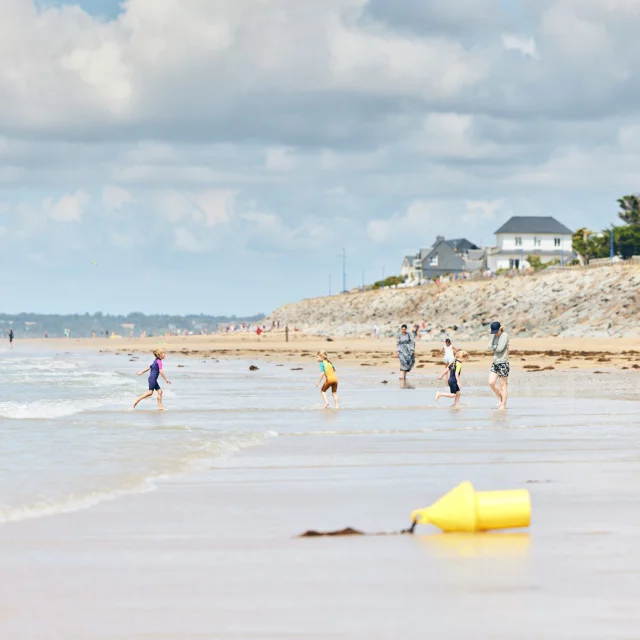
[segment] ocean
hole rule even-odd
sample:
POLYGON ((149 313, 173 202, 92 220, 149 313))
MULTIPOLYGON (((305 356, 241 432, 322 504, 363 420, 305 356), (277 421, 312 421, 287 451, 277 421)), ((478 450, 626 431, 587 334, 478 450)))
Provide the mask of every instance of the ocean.
POLYGON ((520 638, 635 638, 639 627, 640 557, 637 553, 637 480, 640 469, 637 374, 617 372, 596 376, 589 372, 512 373, 510 411, 494 412, 484 373, 464 373, 463 409, 453 412, 447 399, 434 407, 435 372, 413 373, 407 389, 386 369, 337 367, 342 409, 324 411, 315 386, 319 372, 314 358, 300 364, 168 356, 163 367, 173 385, 164 384, 166 412, 157 412, 154 398, 132 411, 133 399, 146 389, 146 378, 136 376, 153 358, 74 350, 67 352, 30 351, 22 345, 0 353, 0 636, 16 640, 36 638, 172 639, 211 638, 253 639, 394 638, 425 632, 441 637, 520 638), (419 527, 415 535, 300 540, 297 535, 308 529, 330 530, 350 526, 367 531, 396 531, 409 525, 410 511, 427 505, 465 479, 481 490, 528 488, 532 502, 532 525, 523 532, 459 536, 441 535, 431 527, 419 527))
POLYGON ((190 361, 179 369, 169 364, 167 368, 177 383, 173 386, 165 385, 165 404, 170 411, 158 412, 155 398, 143 401, 135 411, 131 409, 134 399, 146 389, 147 375, 136 377, 136 371, 148 367, 154 356, 134 362, 127 356, 62 353, 30 353, 16 350, 2 353, 0 380, 0 523, 13 522, 86 508, 127 493, 150 491, 158 480, 173 477, 203 468, 214 458, 229 455, 245 447, 264 443, 274 433, 261 410, 274 404, 267 392, 270 381, 262 379, 258 388, 252 385, 251 375, 242 376, 248 367, 226 362, 223 369, 213 361, 203 364, 190 361), (255 402, 253 412, 244 405, 263 393, 264 399, 255 402), (247 389, 238 394, 238 380, 247 378, 247 389))

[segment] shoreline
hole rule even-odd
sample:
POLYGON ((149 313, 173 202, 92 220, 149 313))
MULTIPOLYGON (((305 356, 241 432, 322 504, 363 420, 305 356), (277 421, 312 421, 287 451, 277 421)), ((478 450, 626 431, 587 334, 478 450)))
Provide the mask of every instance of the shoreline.
MULTIPOLYGON (((260 338, 254 334, 194 336, 171 336, 109 339, 103 338, 37 339, 22 340, 14 344, 17 350, 23 345, 36 350, 45 346, 47 350, 87 349, 96 352, 141 356, 160 346, 164 347, 168 355, 178 355, 191 358, 207 358, 256 359, 281 363, 315 361, 316 351, 326 350, 332 359, 344 365, 396 369, 398 363, 395 354, 395 339, 390 338, 324 337, 292 332, 287 343, 283 331, 263 334, 260 338)), ((511 336, 510 361, 512 368, 529 372, 560 370, 618 370, 640 371, 640 340, 617 338, 520 338, 511 336)), ((489 336, 485 341, 452 341, 455 347, 469 351, 470 357, 464 365, 468 371, 483 371, 491 365, 491 355, 487 348, 489 336)), ((440 342, 417 341, 415 372, 425 368, 443 368, 440 342)))

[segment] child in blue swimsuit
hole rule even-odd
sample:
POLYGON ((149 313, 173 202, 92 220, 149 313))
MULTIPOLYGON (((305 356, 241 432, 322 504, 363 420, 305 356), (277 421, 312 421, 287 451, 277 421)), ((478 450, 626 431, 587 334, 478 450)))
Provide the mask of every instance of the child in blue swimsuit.
POLYGON ((163 392, 158 383, 158 377, 161 376, 168 384, 172 384, 166 377, 163 371, 162 361, 165 357, 165 353, 164 349, 160 349, 152 351, 155 359, 151 366, 137 374, 138 377, 149 371, 150 372, 148 381, 149 385, 149 390, 136 399, 133 408, 135 409, 138 403, 142 400, 152 396, 154 391, 157 391, 158 406, 158 410, 164 410, 162 403, 162 396, 163 392))
POLYGON ((453 407, 458 407, 461 393, 460 378, 461 375, 462 363, 468 354, 464 351, 457 351, 456 358, 452 363, 448 364, 446 369, 439 377, 440 381, 448 372, 449 376, 448 382, 450 393, 446 393, 438 392, 435 398, 436 404, 441 397, 445 397, 455 399, 453 407))

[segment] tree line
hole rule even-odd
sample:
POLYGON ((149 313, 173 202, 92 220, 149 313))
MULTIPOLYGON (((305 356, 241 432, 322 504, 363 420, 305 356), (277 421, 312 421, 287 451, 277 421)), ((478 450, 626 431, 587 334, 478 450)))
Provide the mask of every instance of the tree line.
POLYGON ((605 229, 599 232, 595 232, 584 227, 577 230, 573 236, 573 250, 585 261, 600 258, 606 258, 610 256, 612 234, 614 255, 624 259, 628 259, 635 255, 640 255, 640 194, 631 194, 618 199, 619 210, 618 215, 624 224, 605 229))
POLYGON ((0 335, 8 333, 11 327, 18 337, 42 337, 46 334, 50 337, 63 337, 67 329, 72 337, 90 337, 95 333, 97 337, 114 334, 126 336, 132 335, 139 336, 144 332, 148 335, 164 335, 169 332, 180 332, 209 333, 216 332, 220 324, 256 323, 265 317, 261 314, 249 317, 196 315, 179 316, 173 315, 146 315, 142 313, 133 313, 126 315, 111 315, 98 312, 94 313, 58 315, 29 313, 11 314, 0 314, 0 335))

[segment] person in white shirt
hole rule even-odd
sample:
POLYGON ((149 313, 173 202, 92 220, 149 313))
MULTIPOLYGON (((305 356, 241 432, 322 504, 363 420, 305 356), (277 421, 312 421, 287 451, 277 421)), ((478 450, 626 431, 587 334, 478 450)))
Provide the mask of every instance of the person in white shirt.
POLYGON ((446 365, 448 365, 454 362, 456 355, 459 350, 452 345, 451 340, 447 338, 443 347, 443 358, 446 365))

